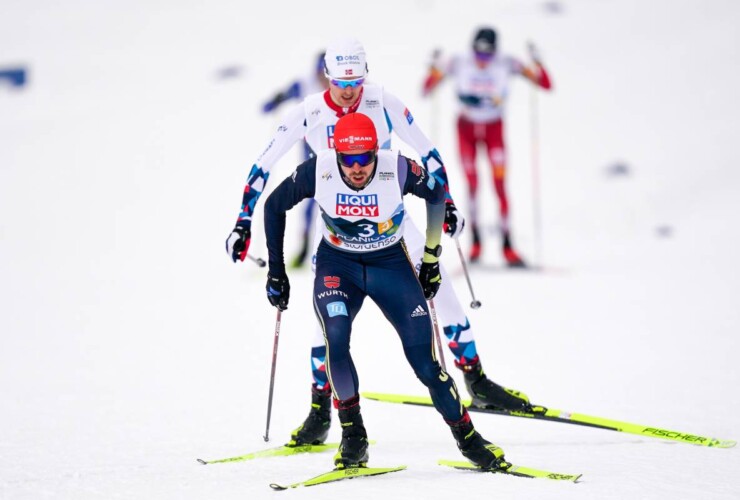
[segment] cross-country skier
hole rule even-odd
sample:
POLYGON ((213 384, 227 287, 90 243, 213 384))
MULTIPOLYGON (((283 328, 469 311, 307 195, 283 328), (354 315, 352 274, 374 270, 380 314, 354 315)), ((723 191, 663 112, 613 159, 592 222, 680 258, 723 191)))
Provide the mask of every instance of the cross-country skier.
POLYGON ((391 150, 379 150, 377 134, 372 119, 359 112, 347 114, 337 121, 333 136, 335 150, 325 149, 301 165, 273 191, 265 203, 265 223, 269 260, 269 270, 266 288, 270 303, 283 311, 288 307, 290 286, 283 258, 286 212, 303 199, 314 198, 319 206, 322 222, 322 238, 316 253, 313 301, 326 340, 327 372, 334 395, 342 428, 342 440, 333 461, 338 468, 365 467, 369 458, 367 434, 360 410, 357 373, 350 352, 351 326, 366 297, 370 297, 392 324, 401 340, 406 358, 417 376, 428 389, 435 406, 450 427, 462 454, 476 465, 485 468, 498 468, 504 460, 503 450, 484 439, 475 429, 466 409, 462 405, 453 379, 441 368, 434 355, 432 330, 426 301, 434 297, 442 281, 439 264, 441 231, 445 215, 445 190, 437 180, 415 162, 391 150), (418 277, 404 239, 406 215, 402 197, 409 193, 426 200, 427 216, 425 247, 418 277))
MULTIPOLYGON (((334 148, 335 125, 341 117, 358 111, 369 116, 376 128, 381 150, 390 148, 391 130, 419 154, 425 167, 446 190, 445 211, 445 232, 453 237, 458 237, 465 223, 449 195, 446 173, 440 155, 420 129, 407 107, 396 97, 379 86, 363 83, 367 73, 366 54, 361 44, 355 39, 343 39, 330 44, 326 54, 326 73, 331 85, 327 91, 309 96, 298 106, 287 114, 266 149, 252 167, 243 195, 242 208, 235 227, 226 242, 226 250, 234 261, 244 260, 250 243, 252 218, 256 201, 264 189, 271 166, 304 136, 315 152, 334 148)), ((443 265, 441 271, 443 281, 435 303, 448 345, 455 358, 455 365, 463 371, 466 386, 475 404, 506 409, 531 410, 527 396, 520 392, 502 387, 488 378, 483 371, 470 325, 443 265)), ((326 351, 322 329, 317 328, 311 353, 311 363, 313 376, 311 409, 307 418, 292 434, 289 445, 318 444, 326 441, 331 423, 331 389, 325 367, 326 351)), ((407 247, 414 262, 421 263, 425 240, 411 220, 407 220, 404 235, 407 247)))
POLYGON ((521 75, 534 84, 546 90, 552 89, 550 78, 542 63, 537 50, 533 44, 529 44, 529 52, 534 66, 528 67, 512 57, 497 52, 497 35, 493 28, 485 27, 478 30, 474 37, 471 53, 452 56, 447 64, 433 64, 423 84, 423 94, 428 96, 447 75, 454 77, 455 88, 461 109, 457 122, 459 153, 468 184, 470 200, 470 222, 473 240, 469 258, 473 263, 480 258, 482 247, 481 232, 478 225, 477 200, 478 177, 476 164, 477 146, 482 143, 486 149, 486 154, 492 169, 492 177, 499 204, 503 256, 508 266, 523 267, 525 263, 512 246, 509 216, 509 204, 505 188, 506 158, 503 126, 504 104, 509 91, 509 84, 512 76, 521 75))
MULTIPOLYGON (((325 52, 321 52, 315 61, 314 70, 307 77, 295 80, 285 89, 278 92, 270 99, 263 104, 262 111, 267 114, 275 112, 283 103, 295 100, 301 100, 308 95, 328 89, 329 83, 325 76, 325 69, 324 60, 325 52)), ((304 204, 301 237, 301 247, 298 254, 293 258, 292 267, 301 267, 310 252, 312 223, 314 218, 314 199, 308 199, 304 204)), ((312 156, 313 152, 307 142, 303 141, 303 159, 307 160, 312 156)))

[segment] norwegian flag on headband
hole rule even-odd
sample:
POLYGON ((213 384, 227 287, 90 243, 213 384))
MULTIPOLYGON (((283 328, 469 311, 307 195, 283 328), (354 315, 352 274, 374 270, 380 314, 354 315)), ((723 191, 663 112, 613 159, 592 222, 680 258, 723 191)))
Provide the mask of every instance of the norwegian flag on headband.
POLYGON ((345 76, 353 76, 353 70, 351 69, 345 69, 345 76))

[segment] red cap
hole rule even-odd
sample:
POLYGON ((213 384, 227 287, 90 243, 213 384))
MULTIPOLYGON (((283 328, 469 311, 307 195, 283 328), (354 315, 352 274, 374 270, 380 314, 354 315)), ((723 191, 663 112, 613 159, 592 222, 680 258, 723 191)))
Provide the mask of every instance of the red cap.
POLYGON ((351 113, 341 117, 335 126, 334 135, 334 142, 336 151, 343 153, 347 152, 369 150, 375 149, 377 145, 377 135, 375 127, 371 119, 367 116, 361 113, 351 113))

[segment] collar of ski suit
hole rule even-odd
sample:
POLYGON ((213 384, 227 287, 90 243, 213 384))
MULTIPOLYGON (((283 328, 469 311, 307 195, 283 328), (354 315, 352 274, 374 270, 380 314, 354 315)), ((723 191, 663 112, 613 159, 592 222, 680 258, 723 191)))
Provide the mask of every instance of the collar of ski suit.
POLYGON ((353 105, 348 108, 344 108, 336 104, 331 98, 330 91, 326 90, 324 94, 324 98, 326 105, 335 112, 337 117, 340 118, 347 114, 356 112, 361 102, 364 91, 364 86, 360 91, 360 92, 356 101, 353 105))

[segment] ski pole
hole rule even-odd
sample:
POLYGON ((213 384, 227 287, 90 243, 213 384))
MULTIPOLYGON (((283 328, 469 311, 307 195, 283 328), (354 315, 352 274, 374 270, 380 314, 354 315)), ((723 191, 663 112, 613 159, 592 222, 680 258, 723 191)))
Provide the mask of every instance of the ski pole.
POLYGON ((269 441, 269 432, 271 417, 275 377, 278 346, 279 335, 281 323, 281 311, 278 307, 277 311, 276 322, 274 337, 274 342, 272 360, 272 364, 270 381, 267 413, 266 428, 264 438, 265 442, 269 441))
POLYGON ((540 194, 539 153, 539 125, 538 120, 537 89, 533 85, 530 90, 530 112, 531 132, 530 136, 531 150, 532 186, 533 213, 535 248, 535 263, 542 266, 542 230, 541 217, 540 194))
POLYGON ((247 257, 253 262, 260 267, 264 267, 266 266, 266 262, 261 258, 257 257, 253 257, 252 255, 247 254, 247 257))
MULTIPOLYGON (((439 130, 438 109, 438 92, 432 91, 430 97, 430 112, 431 116, 430 139, 435 148, 439 137, 438 128, 439 130)), ((440 48, 435 48, 432 54, 430 65, 430 69, 436 67, 440 62, 442 52, 440 48)))
POLYGON ((428 300, 430 310, 433 328, 434 333, 436 341, 437 349, 439 354, 440 362, 442 368, 446 373, 446 365, 442 346, 440 337, 439 328, 436 315, 436 308, 435 310, 433 299, 428 300))
POLYGON ((458 239, 455 239, 455 241, 458 253, 462 266, 469 290, 471 294, 472 300, 469 306, 473 309, 477 309, 481 307, 481 302, 475 298, 475 296, 469 274, 465 258, 462 252, 462 250, 458 239))

